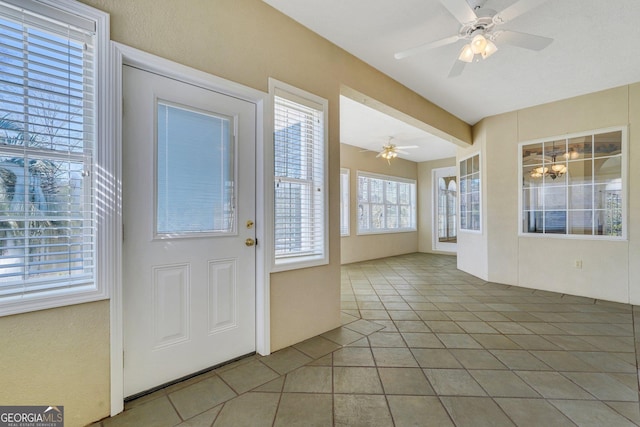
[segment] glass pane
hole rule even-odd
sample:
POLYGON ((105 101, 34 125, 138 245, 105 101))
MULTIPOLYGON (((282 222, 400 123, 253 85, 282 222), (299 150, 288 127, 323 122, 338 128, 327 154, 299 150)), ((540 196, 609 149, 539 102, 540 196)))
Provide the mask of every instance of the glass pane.
POLYGON ((579 160, 577 161, 568 162, 569 185, 575 185, 592 184, 592 170, 593 160, 579 160))
POLYGON ((539 165, 543 163, 543 146, 541 142, 537 144, 533 144, 522 146, 522 162, 524 166, 531 165, 539 165))
POLYGON ((616 156, 618 157, 594 159, 595 179, 595 183, 607 183, 620 180, 622 175, 622 156, 616 156))
POLYGON ((614 182, 608 185, 595 185, 595 192, 596 214, 596 234, 614 236, 622 236, 622 191, 620 182, 614 182))
POLYGON ((370 179, 370 203, 383 203, 384 199, 383 186, 383 181, 378 179, 370 179))
POLYGON ((541 165, 536 166, 527 166, 523 167, 523 175, 522 175, 524 187, 534 187, 542 185, 543 179, 545 173, 549 169, 541 165))
POLYGON ((621 199, 615 194, 609 195, 606 205, 608 205, 606 210, 595 210, 596 233, 597 235, 614 236, 622 236, 622 214, 621 199))
POLYGON ((386 205, 386 228, 390 229, 394 229, 398 228, 398 206, 396 205, 386 205))
POLYGON ((370 220, 369 209, 369 204, 359 204, 358 209, 358 224, 360 230, 365 231, 369 229, 370 220))
POLYGON ((438 240, 442 242, 456 243, 456 223, 457 219, 456 210, 457 201, 456 180, 456 176, 450 176, 439 179, 438 202, 438 240))
POLYGON ((594 136, 594 157, 610 156, 617 155, 621 153, 622 147, 622 131, 617 131, 608 133, 600 134, 594 136))
POLYGON ((411 203, 411 185, 409 184, 400 183, 399 185, 398 183, 399 189, 399 203, 405 205, 407 205, 411 203))
POLYGON ((527 211, 530 210, 540 210, 543 208, 542 201, 542 188, 533 188, 531 189, 523 189, 523 209, 527 211))
POLYGON ((586 235, 591 235, 593 232, 593 215, 591 210, 586 211, 569 211, 569 234, 586 235))
POLYGON ((585 136, 574 138, 569 139, 567 152, 564 153, 563 158, 570 161, 575 160, 592 158, 592 135, 587 135, 589 136, 585 136))
POLYGON ((404 228, 403 229, 412 227, 411 218, 411 210, 409 206, 400 206, 400 228, 404 228))
POLYGON ((543 178, 543 182, 545 187, 554 186, 566 186, 567 182, 567 168, 564 164, 558 163, 554 163, 550 164, 545 164, 544 169, 543 178))
POLYGON ((543 211, 526 211, 523 218, 524 222, 524 226, 523 231, 527 233, 543 233, 543 211))
POLYGON ((470 191, 474 192, 478 192, 480 189, 480 174, 478 173, 474 173, 471 177, 471 187, 470 191))
POLYGON ((397 194, 397 183, 395 182, 389 181, 385 181, 386 189, 386 202, 389 203, 396 204, 398 199, 397 194))
POLYGON ((569 195, 569 209, 591 209, 593 205, 593 186, 589 185, 583 186, 572 186, 568 187, 569 195))
POLYGON ((369 201, 369 197, 368 184, 369 180, 365 177, 359 176, 358 179, 358 200, 367 202, 369 201))
MULTIPOLYGON (((156 225, 158 234, 217 232, 228 233, 234 231, 234 173, 233 166, 234 150, 230 132, 230 119, 158 102, 157 163, 157 218, 156 225)), ((290 184, 277 182, 276 209, 296 209, 291 203, 295 200, 292 194, 298 190, 290 184)))
POLYGON ((544 223, 545 233, 552 233, 566 234, 566 211, 562 210, 563 211, 544 211, 544 218, 545 224, 544 223))
POLYGON ((276 184, 275 195, 275 216, 276 228, 289 231, 282 233, 276 233, 275 238, 275 248, 277 253, 285 253, 299 248, 301 240, 301 226, 300 217, 302 208, 299 202, 301 200, 303 188, 297 183, 293 183, 285 181, 281 181, 276 184))
POLYGON ((461 178, 460 183, 460 190, 461 194, 465 194, 468 190, 469 180, 468 178, 461 178))
POLYGON ((384 205, 378 204, 372 204, 371 207, 371 223, 373 229, 381 229, 385 227, 384 218, 384 205))
POLYGON ((470 224, 470 229, 473 230, 480 230, 480 215, 479 211, 473 211, 472 213, 471 211, 470 224))
POLYGON ((90 180, 83 176, 83 164, 79 162, 4 156, 0 160, 0 282, 40 278, 57 278, 87 274, 91 272, 92 249, 93 241, 87 234, 92 228, 91 197, 85 192, 90 180))
POLYGON ((566 197, 567 191, 566 187, 546 187, 543 189, 544 207, 545 210, 566 209, 566 197))
POLYGON ((551 162, 553 157, 554 156, 563 155, 566 151, 566 140, 562 139, 560 140, 548 141, 544 142, 544 150, 543 154, 545 162, 551 162))
POLYGON ((467 165, 466 161, 461 161, 460 164, 460 176, 463 177, 467 175, 467 165))
POLYGON ((476 155, 471 158, 472 162, 472 171, 473 173, 481 171, 480 170, 479 159, 479 155, 476 155))

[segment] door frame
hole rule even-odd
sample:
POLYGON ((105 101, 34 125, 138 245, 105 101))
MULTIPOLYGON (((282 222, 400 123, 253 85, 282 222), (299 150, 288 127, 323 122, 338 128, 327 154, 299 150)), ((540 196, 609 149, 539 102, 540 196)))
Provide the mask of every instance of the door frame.
MULTIPOLYGON (((268 355, 270 351, 270 287, 268 239, 266 230, 270 216, 265 208, 269 203, 268 198, 271 180, 265 175, 270 169, 267 162, 272 158, 270 128, 266 119, 272 115, 269 94, 177 63, 119 43, 111 41, 111 79, 112 89, 108 102, 114 121, 114 143, 116 147, 116 194, 111 196, 115 199, 117 207, 117 230, 123 230, 122 194, 122 132, 123 102, 122 85, 123 65, 129 65, 253 103, 256 108, 256 219, 256 240, 262 244, 256 246, 256 352, 262 355, 268 355)), ((124 325, 123 321, 122 232, 119 232, 111 244, 115 246, 116 260, 114 267, 115 271, 115 280, 111 287, 110 310, 110 349, 111 417, 124 410, 124 376, 123 351, 124 325)))
MULTIPOLYGON (((449 253, 457 253, 457 243, 442 243, 438 241, 438 205, 439 201, 438 194, 438 180, 440 176, 456 176, 456 182, 457 194, 459 194, 459 179, 456 166, 447 166, 449 167, 434 168, 432 171, 432 197, 433 201, 432 210, 432 248, 434 252, 449 253)), ((457 236, 459 222, 456 218, 456 234, 457 236)), ((457 201, 456 205, 456 209, 458 209, 459 204, 457 201)), ((456 213, 456 217, 458 217, 458 213, 456 213)))

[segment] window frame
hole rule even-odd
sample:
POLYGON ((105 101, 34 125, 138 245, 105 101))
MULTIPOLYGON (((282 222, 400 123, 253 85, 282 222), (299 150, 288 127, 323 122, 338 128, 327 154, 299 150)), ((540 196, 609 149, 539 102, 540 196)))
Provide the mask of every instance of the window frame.
POLYGON ((341 210, 340 215, 340 233, 341 237, 346 237, 350 236, 350 168, 340 168, 340 206, 341 210), (343 180, 347 179, 345 187, 343 180))
POLYGON ((71 0, 2 0, 5 4, 35 13, 45 19, 65 22, 70 25, 80 25, 83 21, 95 24, 94 62, 93 66, 95 107, 92 118, 95 122, 91 188, 93 195, 94 230, 92 235, 95 260, 92 278, 89 285, 78 289, 58 288, 0 300, 0 317, 108 299, 110 295, 109 284, 118 282, 120 229, 121 224, 117 199, 118 190, 116 160, 117 162, 117 148, 114 142, 116 131, 114 127, 113 99, 110 95, 113 82, 109 79, 110 59, 109 14, 79 2, 71 0))
MULTIPOLYGON (((457 232, 476 234, 482 234, 483 230, 483 179, 482 175, 483 171, 482 154, 481 152, 477 152, 461 158, 457 162, 458 190, 458 228, 457 232), (462 189, 463 187, 463 177, 460 172, 460 164, 476 156, 478 157, 478 170, 479 182, 478 187, 479 207, 478 216, 479 214, 478 223, 478 229, 468 228, 462 228, 462 218, 463 214, 471 210, 468 209, 463 212, 462 205, 462 197, 472 193, 468 190, 463 193, 462 189)), ((474 172, 466 174, 465 177, 470 177, 474 172)))
POLYGON ((269 78, 269 93, 272 117, 270 121, 271 133, 274 137, 271 151, 272 155, 271 170, 273 204, 271 208, 271 226, 269 231, 271 258, 271 272, 279 272, 325 265, 329 265, 329 199, 328 146, 329 114, 328 110, 329 104, 327 99, 273 78, 269 78), (323 175, 321 182, 323 192, 321 214, 317 214, 316 221, 321 221, 323 229, 321 244, 321 253, 308 255, 279 257, 276 253, 275 221, 277 220, 275 209, 277 203, 275 197, 275 163, 276 159, 275 140, 275 121, 276 115, 275 100, 276 96, 304 105, 318 106, 323 118, 322 129, 322 145, 321 150, 322 156, 321 167, 323 175))
MULTIPOLYGON (((622 125, 596 129, 585 131, 547 137, 524 141, 518 144, 518 236, 521 237, 542 239, 547 238, 573 240, 612 241, 628 241, 628 219, 629 213, 628 209, 629 195, 628 191, 629 187, 628 183, 629 143, 629 129, 628 125, 622 125), (568 227, 565 233, 543 233, 523 232, 524 217, 523 206, 524 202, 523 197, 523 188, 524 183, 522 151, 524 146, 541 143, 576 138, 593 135, 602 134, 621 131, 621 153, 620 151, 621 165, 622 225, 622 232, 620 236, 601 235, 591 234, 568 234, 568 227)), ((595 185, 593 182, 594 176, 590 185, 595 185)), ((568 183, 563 186, 569 188, 568 183)), ((592 213, 595 209, 593 206, 591 209, 592 213)), ((569 212, 568 206, 564 209, 569 212)))
MULTIPOLYGON (((369 172, 365 171, 357 170, 356 175, 357 204, 359 208, 361 199, 360 194, 360 188, 359 181, 361 176, 366 178, 382 180, 384 182, 388 181, 397 183, 410 184, 412 185, 411 203, 409 205, 411 209, 411 224, 410 228, 385 228, 366 230, 362 230, 360 226, 360 220, 356 220, 356 235, 396 234, 399 233, 410 233, 418 231, 417 226, 418 221, 417 214, 417 180, 412 179, 369 172)), ((383 203, 385 213, 388 205, 402 206, 398 201, 394 204, 386 203, 386 189, 383 185, 383 203)), ((371 206, 371 201, 367 203, 371 206)), ((385 215, 385 223, 386 221, 386 213, 385 215)))

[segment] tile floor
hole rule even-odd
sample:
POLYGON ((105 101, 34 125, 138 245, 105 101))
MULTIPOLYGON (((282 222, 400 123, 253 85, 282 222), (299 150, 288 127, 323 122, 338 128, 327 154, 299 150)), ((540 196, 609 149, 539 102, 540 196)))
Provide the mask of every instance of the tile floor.
POLYGON ((488 283, 456 270, 454 257, 420 254, 408 255, 348 265, 342 268, 342 327, 264 357, 250 357, 126 404, 124 413, 96 424, 101 427, 120 426, 377 426, 627 426, 640 425, 636 352, 640 349, 633 329, 640 332, 640 307, 488 283))

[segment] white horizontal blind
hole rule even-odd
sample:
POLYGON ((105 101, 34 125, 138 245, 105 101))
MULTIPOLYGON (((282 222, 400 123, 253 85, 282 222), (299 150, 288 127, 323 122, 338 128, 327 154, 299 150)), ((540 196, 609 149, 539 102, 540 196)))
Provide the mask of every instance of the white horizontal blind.
POLYGON ((275 261, 300 257, 323 257, 325 252, 325 232, 324 143, 324 115, 323 106, 284 91, 277 90, 274 97, 274 131, 275 225, 275 261))
POLYGON ((341 168, 340 175, 340 230, 341 236, 348 236, 350 233, 350 173, 349 169, 341 168))
POLYGON ((357 176, 358 190, 358 233, 365 234, 414 231, 417 229, 416 224, 416 182, 412 180, 363 172, 358 172, 357 176))
MULTIPOLYGON (((94 32, 71 25, 79 19, 70 14, 67 22, 46 17, 0 2, 0 301, 16 300, 35 294, 54 294, 94 287, 95 263, 95 223, 92 167, 95 141, 94 86, 94 32)), ((60 12, 55 18, 63 19, 66 13, 60 12)))

